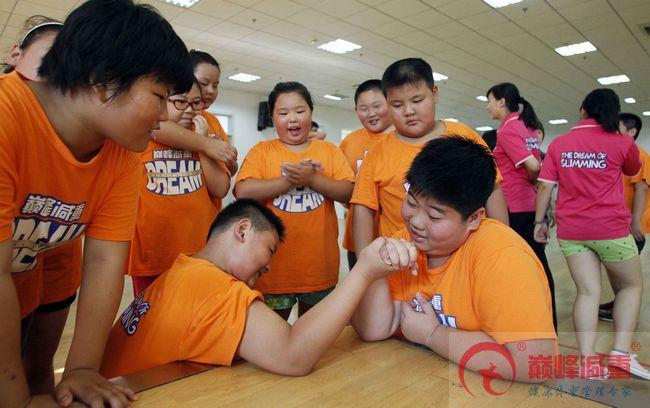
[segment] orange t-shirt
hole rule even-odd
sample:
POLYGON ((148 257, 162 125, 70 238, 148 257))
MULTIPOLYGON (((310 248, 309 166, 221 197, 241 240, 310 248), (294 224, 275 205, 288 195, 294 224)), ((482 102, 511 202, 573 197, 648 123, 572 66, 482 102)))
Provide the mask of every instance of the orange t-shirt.
MULTIPOLYGON (((551 298, 547 280, 542 265, 528 244, 510 228, 495 220, 485 218, 478 229, 472 233, 461 247, 457 249, 443 265, 434 269, 428 269, 426 253, 418 252, 418 275, 414 276, 406 269, 388 277, 391 295, 393 301, 411 301, 418 291, 431 299, 439 321, 446 326, 467 331, 482 331, 490 335, 498 344, 536 338, 556 338, 552 317, 551 298)), ((407 229, 397 231, 394 237, 410 240, 407 229)))
MULTIPOLYGON (((408 191, 408 184, 405 179, 407 173, 415 156, 421 151, 424 145, 411 145, 399 140, 394 132, 378 142, 370 151, 363 162, 356 181, 351 203, 357 205, 362 205, 379 213, 379 235, 384 236, 390 236, 405 226, 401 216, 401 207, 408 191)), ((442 137, 447 137, 451 135, 465 137, 487 147, 482 138, 466 125, 460 123, 443 121, 446 129, 442 137)), ((501 180, 501 176, 497 169, 496 183, 501 180)))
MULTIPOLYGON (((641 169, 637 175, 632 177, 623 176, 624 188, 624 195, 625 203, 628 209, 633 210, 634 196, 634 183, 644 181, 650 186, 650 157, 646 151, 639 146, 640 157, 642 164, 641 169)), ((646 199, 646 204, 642 219, 641 225, 644 233, 650 233, 650 195, 649 193, 646 199)))
MULTIPOLYGON (((265 203, 271 210, 283 220, 286 228, 286 240, 279 247, 270 264, 271 270, 257 281, 256 289, 266 294, 303 293, 320 291, 335 285, 338 280, 340 256, 338 246, 338 222, 334 206, 334 201, 308 187, 297 187, 265 203)), ((301 153, 292 152, 279 139, 263 141, 254 146, 246 156, 237 177, 238 182, 249 178, 262 179, 272 179, 281 177, 281 165, 286 162, 296 163, 303 159, 310 158, 322 164, 324 168, 321 175, 336 180, 354 181, 354 175, 341 151, 332 143, 319 140, 312 140, 307 150, 301 153)))
POLYGON ((151 276, 160 275, 171 266, 178 254, 198 252, 205 245, 210 227, 216 216, 217 211, 208 191, 202 172, 198 153, 184 150, 175 149, 151 140, 147 150, 140 154, 141 170, 141 186, 135 236, 131 243, 128 274, 132 276, 151 276))
MULTIPOLYGON (((229 143, 231 143, 230 139, 221 125, 217 117, 213 114, 207 111, 201 111, 202 116, 205 118, 208 123, 208 137, 215 138, 219 138, 229 143)), ((222 199, 217 197, 213 197, 212 200, 214 203, 218 213, 222 208, 222 199)))
POLYGON ((243 282, 226 273, 209 261, 180 254, 169 270, 158 278, 127 307, 112 329, 108 339, 100 369, 100 373, 108 378, 125 375, 175 361, 188 361, 229 366, 235 355, 244 332, 248 308, 254 300, 264 300, 260 293, 251 289, 243 282))
POLYGON ((78 162, 55 132, 36 97, 21 78, 15 75, 0 76, 0 241, 11 239, 14 243, 11 270, 17 290, 23 317, 31 311, 41 302, 40 274, 42 270, 39 253, 71 241, 85 233, 89 237, 101 240, 118 241, 131 241, 133 234, 137 206, 139 174, 137 154, 128 151, 107 139, 99 153, 88 162, 78 162))
MULTIPOLYGON (((384 133, 375 133, 369 132, 365 127, 349 133, 343 140, 339 147, 345 156, 354 172, 357 175, 364 158, 372 146, 387 135, 384 133)), ((345 249, 354 252, 355 250, 352 232, 352 206, 350 206, 346 219, 345 232, 342 245, 345 249)), ((378 214, 375 214, 375 224, 377 227, 379 221, 378 214)))

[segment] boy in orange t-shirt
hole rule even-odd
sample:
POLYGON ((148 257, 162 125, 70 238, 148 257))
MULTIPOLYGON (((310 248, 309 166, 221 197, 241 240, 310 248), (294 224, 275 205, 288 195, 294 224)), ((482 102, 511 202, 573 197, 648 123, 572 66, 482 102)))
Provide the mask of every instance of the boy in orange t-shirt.
POLYGON ((285 375, 306 375, 346 326, 364 292, 373 281, 403 268, 413 265, 416 260, 416 250, 412 244, 392 239, 378 239, 361 252, 358 264, 333 291, 291 326, 264 304, 261 293, 251 288, 260 276, 278 272, 269 268, 269 262, 284 237, 284 224, 267 206, 254 200, 241 199, 225 207, 211 227, 208 242, 202 250, 193 256, 179 255, 172 267, 134 300, 114 326, 108 340, 100 371, 108 377, 122 376, 174 361, 184 360, 229 366, 237 356, 275 373, 285 375))
POLYGON ((133 392, 109 382, 98 373, 101 355, 122 294, 123 273, 129 242, 133 235, 138 195, 138 152, 144 150, 153 130, 167 117, 163 102, 173 88, 181 92, 191 87, 191 71, 178 64, 190 64, 186 48, 169 23, 149 7, 127 1, 113 2, 89 0, 71 12, 49 51, 44 56, 38 72, 43 82, 27 81, 12 75, 0 77, 0 296, 2 303, 0 314, 0 400, 5 406, 54 405, 68 406, 75 400, 83 404, 126 406, 135 396, 133 392), (40 283, 43 253, 77 239, 84 234, 83 275, 75 331, 61 382, 47 395, 31 395, 21 362, 21 335, 28 336, 29 316, 42 299, 32 288, 40 283), (128 31, 123 29, 123 21, 132 21, 128 31))
MULTIPOLYGON (((209 228, 217 213, 213 199, 220 199, 227 194, 230 184, 230 174, 223 163, 214 161, 197 152, 173 148, 150 139, 148 148, 139 156, 142 170, 141 187, 135 236, 131 243, 130 250, 128 273, 132 278, 135 297, 139 294, 161 274, 169 268, 179 253, 193 253, 199 251, 204 245, 207 238, 209 228)), ((207 121, 200 114, 204 106, 198 81, 195 82, 189 93, 172 95, 167 102, 169 121, 187 129, 192 129, 202 137, 206 137, 209 129, 207 121)))
POLYGON ((309 92, 303 85, 296 82, 277 83, 269 98, 269 105, 278 139, 260 142, 249 151, 241 167, 234 190, 236 198, 252 198, 262 201, 278 215, 287 226, 287 241, 274 258, 271 264, 274 273, 263 278, 257 283, 256 289, 264 293, 267 304, 287 319, 293 306, 298 301, 300 316, 331 291, 338 281, 340 256, 338 245, 338 223, 334 206, 335 200, 347 205, 353 189, 354 175, 341 151, 331 142, 307 138, 310 129, 313 104, 309 92))
MULTIPOLYGON (((399 328, 406 339, 424 345, 443 357, 457 364, 468 350, 480 343, 499 345, 514 359, 515 370, 502 366, 496 367, 495 374, 519 381, 534 381, 528 374, 529 355, 554 355, 556 337, 553 324, 550 293, 542 265, 525 241, 504 224, 484 217, 486 203, 493 190, 496 168, 492 155, 486 147, 466 138, 438 138, 429 142, 415 158, 406 176, 410 189, 400 211, 406 226, 392 237, 412 241, 418 251, 418 275, 414 276, 405 270, 375 282, 369 287, 351 321, 354 328, 363 339, 370 341, 382 340, 395 334, 399 328), (523 340, 526 346, 525 352, 517 347, 523 340)), ((494 357, 492 353, 479 353, 464 367, 474 371, 487 367, 494 357)))
MULTIPOLYGON (((420 58, 409 58, 395 62, 386 69, 382 78, 382 87, 387 100, 391 117, 396 130, 378 142, 367 155, 357 177, 351 202, 354 206, 353 228, 355 248, 362 248, 374 238, 374 215, 379 213, 379 236, 389 236, 404 227, 399 212, 401 204, 407 193, 409 186, 404 180, 404 176, 415 156, 427 141, 441 137, 456 136, 464 136, 484 145, 483 139, 467 126, 463 124, 435 119, 435 108, 438 101, 438 89, 435 85, 430 65, 420 58)), ((508 213, 504 195, 497 183, 486 206, 487 216, 508 224, 508 213)), ((500 176, 497 172, 496 182, 500 182, 500 176)))
MULTIPOLYGON (((358 86, 355 92, 355 110, 363 127, 347 135, 341 142, 339 147, 345 156, 356 176, 364 158, 373 145, 387 134, 394 130, 389 116, 386 100, 381 87, 381 81, 377 79, 372 79, 364 82, 358 86)), ((353 267, 356 260, 352 230, 352 206, 350 206, 346 218, 345 233, 342 245, 347 251, 349 269, 353 267)), ((375 216, 375 224, 378 224, 378 218, 375 216)))

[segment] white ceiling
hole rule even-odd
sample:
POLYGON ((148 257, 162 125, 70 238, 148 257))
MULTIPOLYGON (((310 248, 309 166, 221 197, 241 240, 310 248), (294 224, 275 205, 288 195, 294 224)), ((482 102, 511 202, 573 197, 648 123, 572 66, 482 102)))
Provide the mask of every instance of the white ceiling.
MULTIPOLYGON (((551 135, 565 131, 568 125, 549 125, 548 119, 565 118, 574 123, 580 103, 589 91, 600 86, 595 78, 625 73, 631 78, 631 82, 613 86, 621 98, 635 97, 637 104, 623 104, 623 110, 638 113, 650 110, 650 37, 641 26, 650 24, 650 0, 527 0, 496 10, 479 0, 202 0, 190 9, 183 9, 155 0, 145 2, 155 5, 172 24, 190 48, 197 48, 212 53, 223 66, 222 87, 266 95, 277 81, 297 80, 308 86, 318 104, 351 108, 355 85, 369 78, 379 78, 387 65, 400 58, 418 56, 428 61, 435 71, 447 75, 449 79, 439 83, 441 99, 437 117, 455 117, 473 126, 494 125, 487 115, 484 103, 474 99, 494 84, 505 81, 513 82, 534 106, 551 135), (319 50, 316 46, 337 38, 342 38, 362 45, 362 50, 338 56, 319 50), (598 52, 564 58, 553 51, 555 47, 589 40, 598 48, 598 52), (262 76, 260 81, 244 84, 225 79, 230 75, 240 71, 262 76), (337 93, 351 97, 339 102, 326 101, 321 95, 337 93)), ((81 0, 0 0, 0 50, 4 51, 15 42, 24 19, 33 14, 42 14, 61 19, 81 0)))

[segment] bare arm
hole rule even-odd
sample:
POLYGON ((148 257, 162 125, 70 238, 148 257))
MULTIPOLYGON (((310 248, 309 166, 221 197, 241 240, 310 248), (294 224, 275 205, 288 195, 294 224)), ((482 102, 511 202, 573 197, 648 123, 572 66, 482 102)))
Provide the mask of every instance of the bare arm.
POLYGON ((531 378, 528 374, 529 356, 546 355, 550 356, 554 355, 555 345, 553 339, 535 339, 506 343, 501 347, 493 338, 483 331, 467 331, 446 326, 440 324, 431 305, 424 299, 419 298, 423 312, 417 312, 406 302, 401 303, 401 324, 402 332, 407 339, 416 343, 424 345, 442 357, 473 371, 487 368, 496 361, 500 361, 495 348, 512 357, 515 368, 513 377, 513 371, 509 365, 499 364, 494 371, 506 378, 521 382, 541 382, 545 379, 531 378), (461 361, 468 350, 476 346, 481 347, 482 352, 476 354, 467 361, 461 361), (518 344, 523 342, 526 347, 519 351, 518 344))
POLYGON ((241 357, 267 370, 284 375, 304 375, 310 372, 316 363, 338 336, 349 320, 365 291, 370 283, 393 272, 407 267, 416 260, 417 252, 412 244, 400 241, 380 238, 376 240, 361 253, 358 262, 348 276, 324 299, 302 316, 291 326, 265 305, 257 300, 249 308, 245 330, 238 352, 241 357))
POLYGON ((349 203, 354 187, 354 183, 343 180, 336 180, 323 176, 319 174, 315 174, 311 183, 311 187, 325 196, 335 201, 345 204, 349 203))
POLYGON ((538 177, 541 170, 541 166, 539 162, 536 158, 531 156, 525 160, 522 164, 524 167, 532 183, 536 183, 538 177))
POLYGON ((400 321, 400 302, 394 302, 391 298, 387 279, 383 278, 370 284, 352 317, 351 324, 361 339, 365 341, 379 341, 390 337, 395 333, 400 321))
POLYGON ((9 239, 0 243, 0 301, 2 305, 0 312, 0 356, 0 399, 8 406, 23 407, 29 399, 29 391, 21 360, 20 341, 20 310, 15 286, 11 276, 10 263, 13 245, 13 241, 9 239))
POLYGON ((548 243, 548 230, 549 226, 545 223, 545 217, 551 201, 553 189, 556 184, 540 181, 538 185, 536 201, 534 238, 537 242, 544 243, 548 243))
POLYGON ((136 395, 132 391, 112 384, 98 373, 106 342, 121 299, 124 279, 123 275, 128 251, 129 243, 100 240, 86 237, 84 253, 83 276, 73 338, 62 379, 56 389, 57 401, 71 401, 73 395, 82 402, 89 404, 101 401, 112 404, 116 407, 128 407, 127 399, 134 400, 136 395))
POLYGON ((641 227, 641 223, 644 211, 645 211, 648 188, 645 180, 642 180, 633 184, 634 188, 633 208, 632 212, 631 229, 636 241, 642 241, 645 236, 641 227))
POLYGON ((500 183, 496 183, 493 191, 488 199, 486 206, 486 212, 488 217, 500 221, 506 225, 509 225, 509 217, 507 205, 503 192, 501 188, 500 183))
POLYGON ((211 196, 214 197, 222 198, 227 195, 230 188, 230 177, 218 164, 201 153, 199 153, 202 171, 208 190, 211 196))
POLYGON ((352 223, 354 243, 357 252, 359 252, 373 241, 375 228, 374 223, 375 211, 362 205, 356 204, 352 207, 353 215, 352 223))
POLYGON ((280 178, 268 179, 263 180, 261 179, 250 178, 239 181, 235 184, 233 195, 237 198, 252 198, 263 202, 274 198, 288 191, 292 188, 292 184, 284 177, 278 177, 280 178))
MULTIPOLYGON (((160 124, 161 129, 154 132, 157 141, 163 144, 180 149, 202 153, 213 160, 221 161, 227 164, 234 161, 236 166, 237 154, 237 150, 227 142, 220 139, 207 137, 172 122, 167 121, 160 124)), ((236 169, 234 173, 229 167, 231 174, 235 174, 236 169)))

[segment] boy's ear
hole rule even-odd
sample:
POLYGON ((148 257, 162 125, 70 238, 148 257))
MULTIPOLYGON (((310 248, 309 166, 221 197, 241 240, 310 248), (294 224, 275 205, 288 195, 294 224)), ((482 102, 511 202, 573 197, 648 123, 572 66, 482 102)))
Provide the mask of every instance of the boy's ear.
POLYGON ((434 85, 432 89, 433 97, 435 105, 439 103, 439 90, 437 85, 434 85))
POLYGON ((467 224, 470 230, 477 230, 480 225, 481 221, 484 217, 485 213, 485 208, 481 207, 473 213, 467 218, 467 224))
POLYGON ((249 237, 251 233, 252 229, 252 222, 248 219, 242 219, 236 223, 234 230, 235 239, 242 243, 246 241, 249 237))

